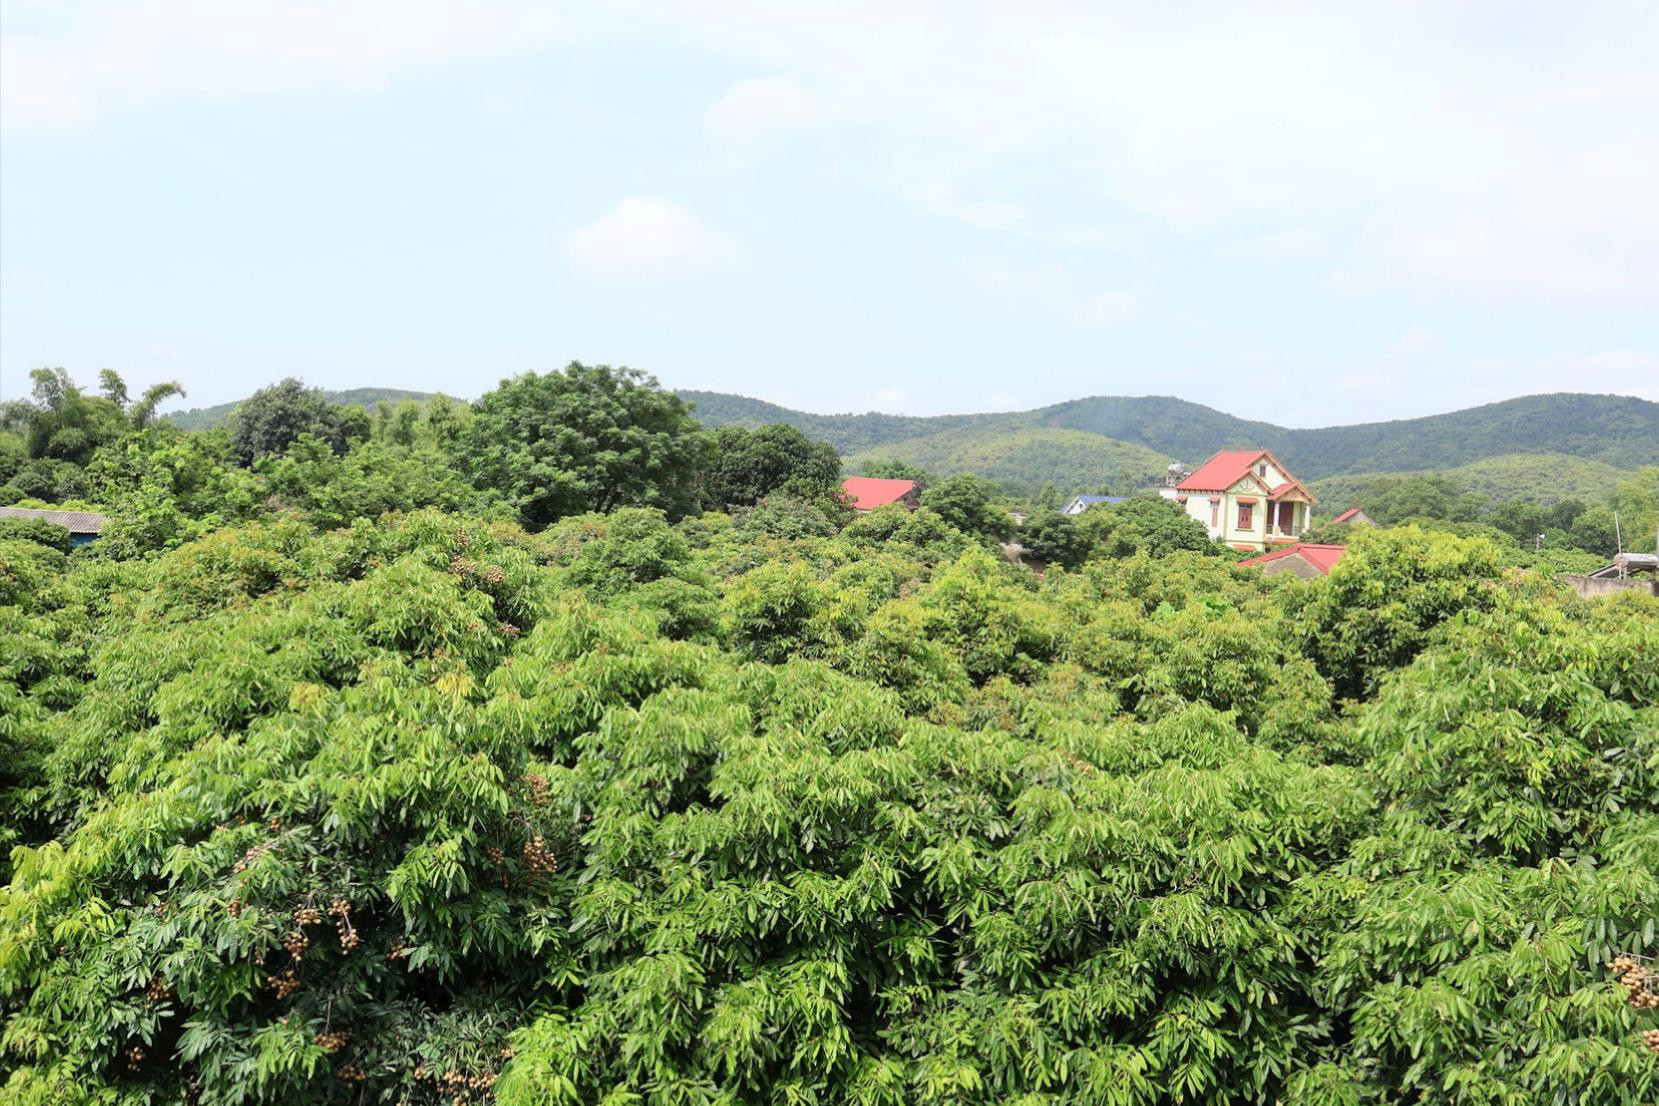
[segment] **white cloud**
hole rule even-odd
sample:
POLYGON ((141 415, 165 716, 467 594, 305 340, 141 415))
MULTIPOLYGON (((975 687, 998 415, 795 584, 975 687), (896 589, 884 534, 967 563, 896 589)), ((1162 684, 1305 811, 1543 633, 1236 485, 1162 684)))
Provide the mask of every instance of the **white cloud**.
POLYGON ((566 242, 566 258, 574 269, 596 279, 615 282, 640 283, 681 279, 727 268, 740 261, 743 253, 735 238, 708 227, 692 210, 662 199, 628 197, 600 219, 571 233, 566 242))
POLYGON ((1408 355, 1415 355, 1433 352, 1439 349, 1441 344, 1439 338, 1431 332, 1421 327, 1414 326, 1404 333, 1391 344, 1390 348, 1393 352, 1408 355))
POLYGON ((827 120, 827 104, 808 89, 797 75, 791 73, 772 77, 743 80, 734 84, 703 113, 704 128, 717 139, 730 143, 744 143, 756 141, 774 132, 814 127, 827 120))
POLYGON ((877 391, 870 396, 867 402, 867 410, 896 414, 907 414, 912 412, 914 408, 913 402, 905 387, 891 386, 877 391))
POLYGON ((1026 218, 1026 210, 1021 204, 999 200, 971 200, 962 196, 954 182, 944 181, 912 188, 913 199, 928 213, 943 217, 958 219, 985 229, 1008 230, 1020 224, 1026 218))
MULTIPOLYGON (((1595 374, 1599 383, 1612 384, 1619 376, 1646 377, 1651 381, 1659 380, 1659 356, 1647 352, 1624 349, 1614 349, 1590 355, 1582 359, 1583 364, 1595 374)), ((1649 388, 1649 392, 1659 389, 1657 385, 1649 388)))
POLYGON ((1151 225, 1230 240, 1238 227, 1293 223, 1303 237, 1256 243, 1271 256, 1311 256, 1319 235, 1345 242, 1359 228, 1353 252, 1332 262, 1346 294, 1396 290, 1434 299, 1659 306, 1659 73, 1652 63, 1659 7, 1645 0, 1506 6, 1409 0, 1383 5, 1295 3, 1168 5, 991 2, 963 20, 935 5, 852 0, 830 5, 779 5, 773 0, 713 0, 695 5, 629 0, 552 5, 451 0, 341 0, 331 3, 266 0, 137 0, 41 7, 0 43, 0 112, 7 127, 59 127, 178 97, 323 89, 374 90, 411 71, 577 42, 641 44, 718 59, 738 72, 779 74, 735 83, 706 114, 708 132, 727 142, 833 121, 867 137, 871 174, 936 213, 995 228, 1040 226, 1047 209, 1101 204, 1108 219, 1128 210, 1151 225), (915 180, 958 180, 965 166, 1003 184, 994 195, 914 195, 915 180))
POLYGON ((1328 249, 1327 237, 1320 231, 1304 228, 1296 228, 1257 235, 1217 247, 1216 255, 1225 260, 1272 263, 1317 257, 1323 255, 1328 249))
POLYGON ((1107 291, 1096 294, 1084 302, 1078 311, 1077 320, 1082 326, 1102 328, 1116 326, 1129 321, 1140 313, 1141 304, 1138 296, 1133 293, 1121 291, 1107 291))
POLYGON ((180 97, 274 93, 313 89, 376 90, 406 72, 460 61, 530 51, 573 36, 580 26, 574 16, 532 4, 473 4, 463 0, 331 0, 327 3, 277 0, 144 0, 122 3, 104 1, 45 6, 11 22, 0 39, 0 125, 7 129, 57 128, 91 122, 112 109, 130 109, 180 97))

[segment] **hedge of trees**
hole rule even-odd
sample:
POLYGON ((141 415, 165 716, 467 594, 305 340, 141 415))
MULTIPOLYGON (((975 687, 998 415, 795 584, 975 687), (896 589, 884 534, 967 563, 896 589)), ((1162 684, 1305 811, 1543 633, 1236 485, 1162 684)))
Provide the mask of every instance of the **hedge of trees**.
MULTIPOLYGON (((68 554, 23 532, 0 535, 0 1096, 21 1104, 423 1103, 427 1104, 942 1103, 1642 1104, 1659 1097, 1652 1015, 1620 980, 1659 951, 1659 600, 1633 593, 1591 603, 1505 561, 1491 541, 1406 527, 1363 532, 1328 580, 1269 578, 1186 542, 1152 502, 1104 512, 1081 559, 1036 575, 1001 558, 977 485, 936 481, 918 511, 890 507, 850 520, 772 472, 764 441, 750 458, 769 488, 727 514, 680 506, 709 485, 645 483, 661 504, 566 514, 532 533, 521 504, 551 502, 527 485, 478 487, 436 461, 502 438, 482 407, 382 413, 339 446, 310 432, 243 469, 227 439, 132 430, 95 478, 151 497, 114 536, 68 554), (178 524, 164 541, 139 532, 161 517, 178 524)), ((572 446, 573 465, 542 451, 540 487, 573 489, 614 469, 572 446)))

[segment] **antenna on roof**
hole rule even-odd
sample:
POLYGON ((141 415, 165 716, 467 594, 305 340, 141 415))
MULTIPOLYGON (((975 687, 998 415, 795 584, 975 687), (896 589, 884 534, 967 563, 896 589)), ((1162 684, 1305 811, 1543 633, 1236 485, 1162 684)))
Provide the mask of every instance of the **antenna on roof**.
POLYGON ((1614 514, 1617 548, 1617 552, 1622 555, 1623 551, 1622 544, 1622 533, 1618 511, 1615 509, 1613 513, 1614 514))

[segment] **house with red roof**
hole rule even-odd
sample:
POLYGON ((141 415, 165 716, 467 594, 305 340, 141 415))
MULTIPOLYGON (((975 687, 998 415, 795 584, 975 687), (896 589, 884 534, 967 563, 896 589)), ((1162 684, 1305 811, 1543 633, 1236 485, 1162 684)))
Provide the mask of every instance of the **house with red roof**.
POLYGON ((1369 526, 1375 525, 1374 520, 1359 507, 1352 507, 1334 518, 1332 522, 1336 524, 1364 525, 1369 526))
POLYGON ((851 477, 844 480, 841 486, 843 500, 859 512, 866 512, 890 503, 901 503, 912 508, 916 506, 918 490, 916 482, 911 480, 861 477, 851 477))
POLYGON ((1266 449, 1222 450, 1178 482, 1160 487, 1160 494, 1181 504, 1190 516, 1205 526, 1213 540, 1223 541, 1235 549, 1264 551, 1280 543, 1295 542, 1311 525, 1311 509, 1319 500, 1266 449))
POLYGON ((1258 566, 1265 575, 1288 572, 1304 579, 1327 576, 1345 552, 1345 547, 1340 545, 1298 543, 1293 545, 1238 562, 1242 566, 1258 566))

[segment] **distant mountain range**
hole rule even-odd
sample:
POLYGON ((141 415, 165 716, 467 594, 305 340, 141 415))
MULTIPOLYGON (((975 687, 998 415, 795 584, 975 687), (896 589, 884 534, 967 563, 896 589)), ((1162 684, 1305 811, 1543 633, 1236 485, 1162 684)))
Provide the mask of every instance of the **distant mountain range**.
MULTIPOLYGON (((1328 481, 1330 491, 1350 492, 1371 475, 1402 471, 1459 470, 1468 481, 1501 498, 1521 482, 1534 488, 1558 478, 1580 490, 1636 466, 1659 464, 1659 403, 1628 397, 1571 393, 1534 395, 1421 418, 1300 430, 1242 418, 1174 397, 1088 397, 1024 412, 920 417, 873 413, 820 416, 729 393, 686 390, 678 392, 708 426, 789 424, 836 446, 853 472, 878 459, 905 460, 940 474, 975 472, 999 481, 1013 491, 1031 491, 1051 481, 1063 492, 1143 482, 1157 477, 1172 460, 1194 467, 1220 448, 1267 447, 1304 481, 1328 481)), ((326 394, 334 402, 372 408, 382 402, 429 399, 431 393, 363 387, 326 394)), ((188 429, 205 429, 225 423, 239 404, 230 403, 170 415, 174 423, 188 429)))
MULTIPOLYGON (((329 402, 346 406, 357 406, 372 410, 382 402, 398 403, 407 399, 423 403, 435 394, 394 388, 357 388, 340 391, 325 391, 324 396, 329 402)), ((182 429, 191 430, 205 430, 224 425, 240 406, 241 400, 207 407, 197 408, 167 414, 165 418, 182 429)))
POLYGON ((1130 445, 1193 467, 1221 448, 1267 447, 1304 481, 1337 475, 1455 468, 1488 458, 1518 454, 1557 453, 1625 468, 1659 463, 1659 403, 1628 397, 1569 393, 1529 396, 1443 414, 1394 421, 1298 430, 1237 417, 1174 397, 1088 397, 1026 412, 921 418, 887 415, 814 415, 726 393, 681 392, 708 425, 791 423, 810 436, 834 443, 854 468, 882 456, 914 461, 938 471, 986 471, 972 462, 992 458, 1009 471, 1002 479, 1024 488, 1052 480, 1063 490, 1079 486, 1075 453, 1091 443, 1077 433, 1098 437, 1100 451, 1118 450, 1109 464, 1153 465, 1154 457, 1122 451, 1130 445))

